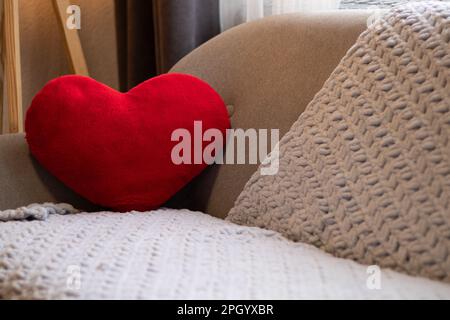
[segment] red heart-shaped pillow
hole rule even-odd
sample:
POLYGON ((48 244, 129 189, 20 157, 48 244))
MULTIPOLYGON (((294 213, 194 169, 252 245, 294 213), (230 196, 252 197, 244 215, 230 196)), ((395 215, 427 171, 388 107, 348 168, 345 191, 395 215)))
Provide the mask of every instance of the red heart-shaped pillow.
MULTIPOLYGON (((230 125, 226 107, 220 96, 206 83, 192 76, 180 74, 168 74, 151 79, 139 85, 126 93, 120 93, 90 78, 78 76, 64 76, 49 82, 34 98, 26 116, 26 137, 32 154, 45 168, 70 188, 93 203, 119 211, 138 210, 149 210, 160 206, 203 170, 208 165, 203 161, 199 164, 174 164, 171 157, 172 148, 179 143, 170 139, 175 129, 186 128, 194 141, 194 121, 201 121, 203 132, 211 128, 219 129, 225 138, 226 130, 230 125)), ((202 142, 203 148, 207 144, 202 142)))

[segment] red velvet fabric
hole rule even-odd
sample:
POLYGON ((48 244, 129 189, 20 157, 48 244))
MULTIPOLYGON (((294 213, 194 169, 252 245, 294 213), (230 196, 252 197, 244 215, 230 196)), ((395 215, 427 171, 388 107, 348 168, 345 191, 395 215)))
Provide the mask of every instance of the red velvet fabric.
POLYGON ((39 163, 70 188, 93 203, 118 211, 139 210, 147 210, 159 207, 205 168, 207 164, 173 164, 171 157, 172 147, 179 143, 171 140, 172 131, 179 128, 186 128, 194 138, 194 121, 202 121, 203 131, 213 127, 219 129, 224 136, 230 124, 226 107, 220 96, 205 82, 192 76, 180 74, 169 74, 153 78, 139 85, 126 93, 120 93, 90 78, 79 76, 64 76, 51 81, 37 94, 28 110, 25 123, 26 135, 30 150, 39 163))

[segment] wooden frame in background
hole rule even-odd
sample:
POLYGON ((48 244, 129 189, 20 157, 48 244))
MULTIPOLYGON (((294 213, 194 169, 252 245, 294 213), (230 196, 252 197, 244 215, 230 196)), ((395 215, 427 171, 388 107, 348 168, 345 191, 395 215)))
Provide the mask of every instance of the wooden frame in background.
POLYGON ((4 26, 3 30, 4 34, 4 43, 4 80, 6 88, 6 93, 8 104, 9 133, 23 132, 23 119, 22 96, 21 66, 19 28, 19 4, 17 0, 4 0, 4 26))
MULTIPOLYGON (((14 133, 23 132, 23 116, 22 93, 21 65, 20 48, 19 15, 19 0, 3 0, 3 43, 2 58, 4 69, 4 83, 6 83, 6 94, 8 105, 8 116, 9 132, 14 133)), ((66 27, 67 9, 70 5, 70 0, 51 0, 53 4, 54 9, 61 31, 64 36, 65 46, 69 60, 70 71, 76 74, 89 76, 89 74, 81 43, 77 29, 71 30, 66 27)), ((3 121, 3 86, 0 81, 0 135, 3 131, 2 129, 3 121)))

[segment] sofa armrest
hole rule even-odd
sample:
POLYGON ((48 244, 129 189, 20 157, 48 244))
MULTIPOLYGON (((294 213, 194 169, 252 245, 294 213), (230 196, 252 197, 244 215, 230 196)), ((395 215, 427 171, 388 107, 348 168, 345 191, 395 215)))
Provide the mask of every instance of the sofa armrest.
POLYGON ((0 135, 0 210, 12 209, 33 203, 54 202, 62 202, 69 203, 77 208, 90 211, 99 209, 76 194, 67 188, 38 164, 29 153, 24 134, 0 135))

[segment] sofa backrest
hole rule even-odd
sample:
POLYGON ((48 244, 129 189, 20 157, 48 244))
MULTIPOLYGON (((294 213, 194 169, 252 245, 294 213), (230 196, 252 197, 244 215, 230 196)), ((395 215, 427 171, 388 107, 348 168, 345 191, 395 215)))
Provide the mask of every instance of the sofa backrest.
MULTIPOLYGON (((279 129, 280 137, 286 133, 318 91, 349 48, 353 45, 358 36, 366 27, 366 23, 369 13, 365 11, 336 11, 336 12, 313 14, 293 14, 271 17, 236 27, 214 38, 188 55, 172 68, 171 72, 178 72, 191 74, 201 78, 214 87, 221 95, 227 105, 233 105, 234 109, 231 119, 233 128, 279 129)), ((247 181, 257 168, 256 165, 225 165, 209 168, 169 202, 170 206, 188 208, 205 212, 220 217, 225 217, 247 181)))
MULTIPOLYGON (((343 56, 366 26, 366 21, 369 13, 365 11, 340 11, 331 13, 309 14, 295 14, 270 17, 233 28, 206 43, 181 60, 171 71, 192 74, 205 80, 220 93, 226 104, 234 106, 234 112, 231 118, 233 128, 280 129, 280 138, 291 126, 315 95, 343 56)), ((67 202, 80 209, 91 210, 99 209, 69 190, 37 164, 29 154, 23 134, 0 136, 0 210, 10 209, 36 202, 67 202)), ((166 206, 199 210, 220 217, 225 217, 247 181, 256 169, 256 165, 223 165, 210 167, 175 196, 166 206)))

